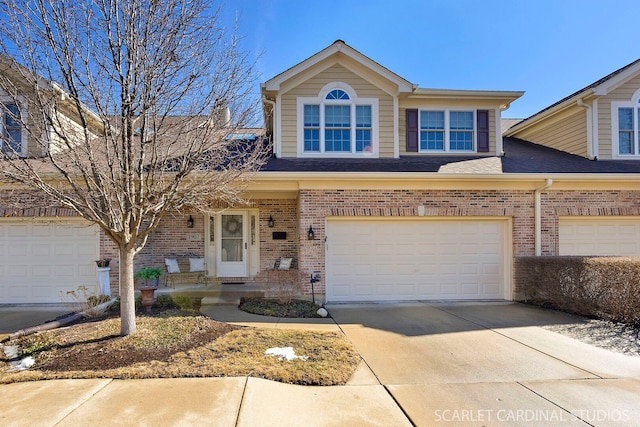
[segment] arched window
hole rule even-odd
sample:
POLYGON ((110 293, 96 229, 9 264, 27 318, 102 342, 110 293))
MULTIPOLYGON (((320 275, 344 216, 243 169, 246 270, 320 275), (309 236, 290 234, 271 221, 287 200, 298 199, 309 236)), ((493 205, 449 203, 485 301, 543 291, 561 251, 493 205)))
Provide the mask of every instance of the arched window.
POLYGON ((376 128, 377 100, 359 98, 354 90, 344 83, 337 82, 326 85, 319 93, 317 98, 298 98, 300 133, 300 143, 299 151, 301 155, 316 155, 321 154, 341 156, 362 155, 373 153, 377 153, 376 128))
POLYGON ((348 94, 344 91, 340 89, 335 89, 331 91, 326 95, 325 99, 328 100, 349 100, 350 98, 348 94))

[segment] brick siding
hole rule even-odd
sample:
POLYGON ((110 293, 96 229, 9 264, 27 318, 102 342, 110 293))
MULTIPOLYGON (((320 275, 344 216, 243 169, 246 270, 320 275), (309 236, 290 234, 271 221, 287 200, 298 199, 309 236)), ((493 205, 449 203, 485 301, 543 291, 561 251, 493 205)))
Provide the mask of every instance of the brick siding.
MULTIPOLYGON (((298 199, 257 200, 245 207, 259 210, 260 271, 270 268, 280 256, 295 258, 304 278, 317 271, 322 280, 314 285, 316 293, 325 294, 325 221, 327 217, 419 217, 418 206, 424 206, 424 217, 511 217, 512 257, 534 255, 534 191, 514 190, 426 190, 300 190, 298 199), (286 240, 274 240, 272 234, 276 231, 287 232, 286 240), (307 231, 312 226, 316 240, 307 240, 307 231), (271 215, 276 224, 270 229, 267 224, 271 215)), ((558 216, 640 216, 640 191, 574 191, 566 190, 556 191, 552 188, 541 194, 542 208, 542 255, 556 255, 558 251, 558 216)), ((192 214, 195 222, 194 228, 187 228, 188 213, 168 215, 150 236, 145 247, 135 258, 136 268, 148 265, 163 266, 165 257, 186 254, 204 255, 204 214, 192 214)), ((27 191, 2 191, 0 195, 0 214, 6 217, 58 216, 76 216, 68 209, 58 207, 38 194, 27 191)), ((118 253, 114 244, 101 231, 100 240, 101 258, 112 258, 111 283, 112 293, 118 294, 118 253)), ((514 296, 518 298, 518 271, 514 268, 514 296)), ((310 283, 305 279, 303 285, 306 293, 311 294, 310 283)))

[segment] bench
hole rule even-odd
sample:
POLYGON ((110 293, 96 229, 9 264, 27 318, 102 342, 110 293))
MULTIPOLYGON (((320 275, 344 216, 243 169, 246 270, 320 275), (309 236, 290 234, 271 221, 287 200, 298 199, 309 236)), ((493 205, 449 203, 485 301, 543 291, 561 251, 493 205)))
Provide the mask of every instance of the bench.
POLYGON ((165 282, 165 286, 175 288, 176 284, 184 284, 207 285, 208 281, 206 264, 204 258, 191 255, 185 255, 165 258, 165 267, 166 271, 165 282))

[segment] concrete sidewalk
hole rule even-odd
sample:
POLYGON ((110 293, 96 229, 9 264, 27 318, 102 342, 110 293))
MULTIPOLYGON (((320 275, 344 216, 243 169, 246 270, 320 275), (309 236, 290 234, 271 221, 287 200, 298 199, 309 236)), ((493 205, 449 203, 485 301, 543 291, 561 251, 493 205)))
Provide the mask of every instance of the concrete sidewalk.
POLYGON ((175 379, 117 380, 60 380, 0 385, 0 423, 4 426, 177 426, 298 426, 410 426, 411 424, 391 397, 381 385, 352 385, 336 387, 307 387, 284 384, 253 378, 181 378, 175 379))

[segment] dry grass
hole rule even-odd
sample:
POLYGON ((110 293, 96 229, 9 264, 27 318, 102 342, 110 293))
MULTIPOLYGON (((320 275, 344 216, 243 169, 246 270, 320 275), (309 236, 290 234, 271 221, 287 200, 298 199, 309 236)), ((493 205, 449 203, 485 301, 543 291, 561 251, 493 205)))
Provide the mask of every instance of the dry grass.
POLYGON ((150 378, 251 376, 294 384, 317 385, 332 385, 343 384, 350 378, 359 362, 359 356, 343 335, 327 332, 274 329, 242 328, 215 321, 206 317, 180 312, 173 312, 160 316, 138 316, 138 334, 126 337, 119 337, 120 318, 110 318, 39 333, 4 344, 21 346, 21 357, 32 356, 37 362, 30 370, 9 373, 9 360, 0 358, 0 383, 52 379, 77 378, 150 378), (282 361, 275 357, 263 354, 270 347, 293 347, 297 355, 308 356, 307 360, 282 361))

